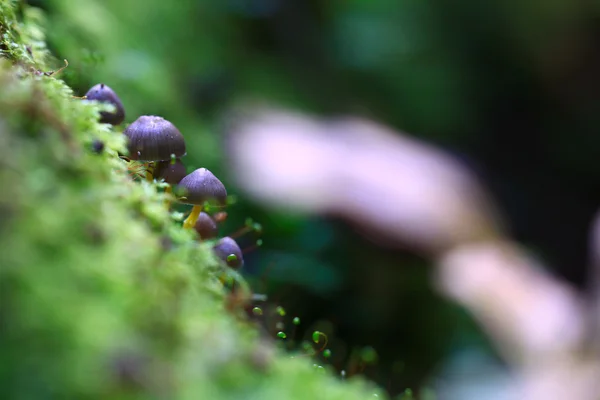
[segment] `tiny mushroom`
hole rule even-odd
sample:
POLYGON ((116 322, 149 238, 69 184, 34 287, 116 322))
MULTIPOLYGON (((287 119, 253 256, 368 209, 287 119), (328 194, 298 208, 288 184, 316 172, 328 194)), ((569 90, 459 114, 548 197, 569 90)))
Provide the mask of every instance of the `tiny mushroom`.
POLYGON ((238 269, 242 267, 244 263, 242 252, 238 244, 230 237, 224 237, 218 241, 213 248, 214 253, 222 260, 228 264, 231 268, 238 269))
POLYGON ((204 212, 201 212, 194 226, 194 228, 200 237, 200 239, 205 240, 215 238, 218 236, 218 229, 216 221, 208 214, 204 212))
MULTIPOLYGON (((124 134, 128 139, 129 158, 132 160, 151 162, 164 161, 169 161, 173 158, 177 159, 186 155, 186 144, 183 136, 177 128, 170 122, 159 116, 141 116, 124 130, 124 134)), ((150 182, 153 178, 153 174, 147 170, 146 177, 150 182)))
POLYGON ((95 154, 100 154, 104 151, 105 145, 101 140, 95 139, 94 139, 91 144, 91 148, 92 152, 97 153, 95 154))
POLYGON ((153 173, 154 177, 159 180, 163 180, 167 183, 171 185, 177 185, 186 175, 186 167, 180 159, 173 159, 175 160, 162 161, 158 161, 155 165, 153 173))
POLYGON ((113 125, 119 125, 125 120, 125 113, 123 105, 120 99, 114 91, 108 86, 102 83, 100 83, 92 87, 85 95, 85 99, 90 100, 94 100, 99 102, 112 104, 115 108, 114 112, 101 111, 100 116, 100 123, 107 123, 113 125))
POLYGON ((219 205, 225 206, 227 201, 227 192, 222 182, 206 168, 199 168, 183 178, 178 185, 183 192, 183 196, 179 200, 181 203, 194 205, 188 218, 184 222, 184 228, 190 229, 194 227, 205 203, 211 200, 216 200, 219 205))

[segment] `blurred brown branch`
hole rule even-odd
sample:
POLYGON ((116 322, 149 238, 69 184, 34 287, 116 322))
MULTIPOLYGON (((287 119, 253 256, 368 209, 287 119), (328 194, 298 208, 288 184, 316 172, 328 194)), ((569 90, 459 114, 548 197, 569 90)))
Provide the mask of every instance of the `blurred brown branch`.
MULTIPOLYGON (((501 218, 488 195, 471 173, 458 162, 437 149, 408 136, 372 122, 354 118, 326 121, 284 111, 250 109, 232 117, 227 134, 227 143, 235 179, 251 195, 270 206, 305 212, 334 214, 399 245, 408 246, 430 257, 436 263, 435 285, 440 292, 468 309, 494 342, 500 352, 513 369, 520 385, 516 391, 519 399, 566 399, 591 400, 600 398, 600 357, 590 350, 598 345, 588 339, 600 340, 592 331, 593 320, 581 294, 551 275, 534 259, 503 233, 501 218)), ((600 221, 595 236, 595 249, 600 248, 600 221)), ((594 281, 600 283, 600 271, 594 281)))

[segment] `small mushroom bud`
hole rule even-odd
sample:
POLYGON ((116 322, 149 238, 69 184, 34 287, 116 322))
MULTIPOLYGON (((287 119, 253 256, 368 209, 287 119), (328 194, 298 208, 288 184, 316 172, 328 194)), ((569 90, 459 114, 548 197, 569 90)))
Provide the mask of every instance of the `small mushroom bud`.
POLYGON ((94 86, 86 93, 85 98, 88 100, 94 100, 99 102, 112 104, 115 108, 114 112, 101 111, 99 121, 102 123, 108 123, 112 125, 119 125, 125 120, 125 113, 123 105, 120 99, 112 89, 103 83, 101 83, 94 86))
POLYGON ((156 163, 153 174, 155 178, 159 180, 163 180, 171 185, 175 185, 179 183, 186 175, 186 168, 179 158, 173 161, 169 160, 170 161, 160 161, 156 163))
POLYGON ((205 240, 215 238, 218 236, 218 228, 216 223, 211 216, 206 213, 201 212, 194 226, 194 228, 200 237, 200 239, 205 240))
POLYGON ((218 241, 218 242, 213 248, 214 253, 221 259, 227 263, 231 268, 238 269, 242 267, 244 263, 243 258, 242 252, 236 241, 229 237, 224 237, 218 241))
POLYGON ((194 227, 205 202, 212 200, 216 200, 219 204, 225 206, 227 199, 227 192, 221 181, 217 178, 207 168, 199 168, 183 178, 179 184, 179 188, 183 190, 183 197, 178 200, 185 204, 190 204, 194 206, 191 213, 184 223, 184 227, 188 229, 194 227))
POLYGON ((97 154, 101 154, 104 150, 105 146, 104 142, 101 141, 97 139, 94 139, 91 145, 91 151, 97 154))

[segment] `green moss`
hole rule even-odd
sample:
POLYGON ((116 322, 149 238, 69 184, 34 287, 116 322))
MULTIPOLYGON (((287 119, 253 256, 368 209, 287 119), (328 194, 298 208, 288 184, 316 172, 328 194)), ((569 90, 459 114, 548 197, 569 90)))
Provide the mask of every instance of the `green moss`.
POLYGON ((375 389, 360 379, 344 382, 315 370, 309 359, 293 359, 261 341, 252 325, 225 310, 225 291, 217 276, 225 269, 212 255, 209 248, 198 243, 164 207, 165 195, 152 184, 130 180, 125 164, 116 155, 125 148, 123 137, 106 125, 97 124, 99 106, 72 98, 72 90, 55 75, 43 75, 59 63, 51 57, 44 46, 43 15, 36 9, 24 7, 22 21, 17 21, 14 1, 0 0, 0 185, 0 355, 0 397, 13 399, 90 398, 297 399, 347 399, 372 398, 375 389), (101 155, 90 150, 94 138, 106 144, 101 155))

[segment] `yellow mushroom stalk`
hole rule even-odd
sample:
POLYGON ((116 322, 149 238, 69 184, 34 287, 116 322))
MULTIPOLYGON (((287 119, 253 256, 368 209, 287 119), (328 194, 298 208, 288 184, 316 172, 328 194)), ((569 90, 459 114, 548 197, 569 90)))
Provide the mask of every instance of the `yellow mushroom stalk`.
POLYGON ((194 227, 203 208, 201 205, 194 205, 191 212, 184 222, 183 227, 186 229, 191 229, 194 227))

